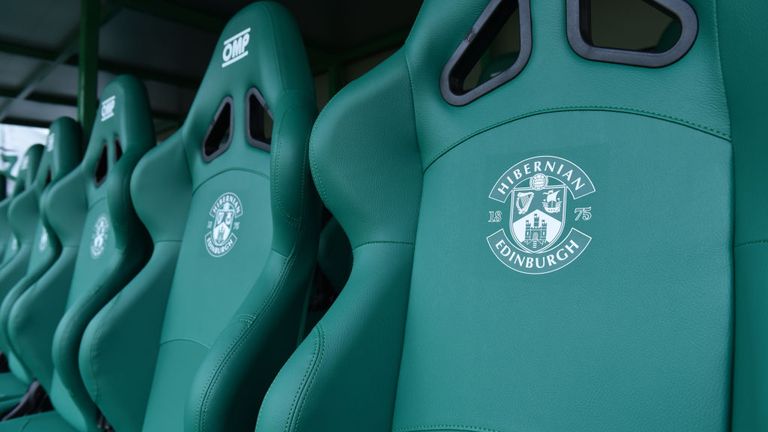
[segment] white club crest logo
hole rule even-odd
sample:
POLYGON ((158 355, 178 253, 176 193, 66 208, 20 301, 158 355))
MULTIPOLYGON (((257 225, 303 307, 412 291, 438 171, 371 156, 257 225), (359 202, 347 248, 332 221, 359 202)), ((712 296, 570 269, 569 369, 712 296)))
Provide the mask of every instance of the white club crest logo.
POLYGON ((43 251, 47 248, 49 240, 49 237, 47 229, 43 227, 39 240, 38 247, 39 251, 43 251))
POLYGON ((242 31, 227 39, 223 42, 222 61, 222 69, 242 59, 248 55, 247 47, 249 43, 251 27, 249 27, 242 31))
POLYGON ((116 104, 116 96, 113 95, 103 100, 101 104, 100 113, 102 122, 107 120, 113 117, 116 104))
POLYGON ((92 238, 90 249, 91 257, 95 259, 99 258, 104 251, 109 234, 109 221, 107 217, 102 214, 97 219, 93 227, 92 238))
POLYGON ((55 133, 51 132, 47 137, 46 146, 45 146, 47 151, 49 152, 53 151, 54 147, 55 139, 55 133))
POLYGON ((221 195, 214 203, 210 210, 209 214, 212 220, 209 220, 207 225, 208 231, 205 236, 205 245, 210 255, 214 257, 220 257, 228 253, 235 245, 238 239, 235 233, 240 227, 240 223, 236 221, 243 213, 241 202, 238 196, 230 191, 221 195))
POLYGON ((559 270, 577 259, 587 248, 592 238, 580 230, 592 216, 591 207, 584 206, 581 199, 595 192, 595 188, 590 178, 579 166, 565 159, 553 156, 536 156, 522 161, 511 167, 498 180, 488 196, 494 203, 494 209, 489 211, 489 222, 503 226, 487 237, 489 247, 499 261, 512 270, 527 274, 545 274, 559 270), (577 206, 570 213, 568 202, 572 199, 577 206))

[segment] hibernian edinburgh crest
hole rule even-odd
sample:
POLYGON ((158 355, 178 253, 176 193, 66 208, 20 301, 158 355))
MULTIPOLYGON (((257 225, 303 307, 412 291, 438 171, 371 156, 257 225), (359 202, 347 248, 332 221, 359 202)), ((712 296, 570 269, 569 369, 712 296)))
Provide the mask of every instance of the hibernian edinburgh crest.
POLYGON ((101 214, 97 219, 92 229, 90 252, 93 259, 96 259, 100 257, 104 251, 107 240, 109 236, 109 220, 105 214, 101 214))
POLYGON ((242 216, 243 212, 241 201, 237 195, 230 192, 221 195, 214 203, 210 210, 209 214, 212 220, 209 220, 207 227, 208 231, 205 236, 205 244, 209 254, 215 257, 220 257, 228 253, 235 245, 238 239, 235 233, 240 227, 240 223, 235 220, 242 216))
POLYGON ((545 274, 559 270, 577 259, 587 248, 592 238, 583 231, 588 229, 588 222, 592 217, 592 208, 582 199, 595 192, 595 188, 589 176, 576 164, 568 160, 553 156, 538 156, 521 161, 510 168, 498 179, 489 196, 495 205, 489 212, 489 223, 502 225, 496 231, 487 237, 489 247, 499 261, 512 270, 527 274, 545 274))

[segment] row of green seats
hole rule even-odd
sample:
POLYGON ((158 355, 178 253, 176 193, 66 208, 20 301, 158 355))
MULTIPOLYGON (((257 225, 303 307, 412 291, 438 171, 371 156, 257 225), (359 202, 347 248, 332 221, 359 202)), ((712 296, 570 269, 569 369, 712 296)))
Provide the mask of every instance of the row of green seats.
POLYGON ((139 81, 123 75, 105 88, 93 133, 80 163, 76 124, 57 120, 47 150, 34 146, 24 160, 26 171, 9 204, 8 219, 14 234, 0 266, 0 346, 8 359, 9 372, 0 377, 0 408, 10 410, 28 383, 31 388, 0 424, 0 431, 121 431, 392 432, 642 431, 753 432, 768 430, 767 258, 768 203, 762 196, 768 134, 764 128, 768 45, 762 38, 768 4, 759 0, 656 0, 652 2, 680 23, 677 40, 664 52, 618 50, 594 45, 589 35, 589 2, 578 0, 426 0, 404 47, 335 96, 317 117, 312 78, 298 29, 285 8, 268 0, 247 6, 226 25, 184 125, 172 137, 155 147, 147 97, 139 81), (511 17, 519 21, 520 48, 472 89, 464 83, 493 37, 511 17), (326 312, 315 297, 318 280, 342 292, 326 312), (45 231, 50 254, 35 253, 45 231), (324 206, 335 216, 324 229, 324 206))

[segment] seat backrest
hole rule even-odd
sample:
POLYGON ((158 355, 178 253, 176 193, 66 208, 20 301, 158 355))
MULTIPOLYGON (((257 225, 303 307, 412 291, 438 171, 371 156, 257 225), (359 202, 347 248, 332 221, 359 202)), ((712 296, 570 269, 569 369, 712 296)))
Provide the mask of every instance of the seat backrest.
POLYGON ((82 230, 50 220, 62 243, 71 243, 74 233, 81 231, 76 262, 64 314, 55 331, 52 350, 54 371, 50 392, 51 400, 57 412, 76 429, 82 431, 94 430, 99 418, 97 409, 84 386, 78 364, 78 353, 82 336, 87 325, 96 314, 135 274, 146 260, 148 247, 146 231, 136 215, 129 197, 130 178, 138 161, 155 143, 153 122, 145 88, 136 78, 125 75, 115 79, 103 89, 100 106, 82 163, 75 171, 85 195, 85 206, 71 215, 77 223, 83 221, 82 230))
POLYGON ((310 146, 313 174, 323 199, 348 234, 355 252, 352 275, 339 299, 278 376, 263 407, 258 431, 445 431, 586 430, 727 431, 729 417, 732 304, 732 169, 728 109, 721 75, 714 0, 657 2, 682 21, 681 38, 665 53, 639 53, 598 48, 587 43, 582 30, 588 2, 566 0, 519 1, 521 53, 508 69, 472 91, 461 89, 461 79, 511 2, 479 0, 451 2, 427 0, 403 49, 335 97, 318 119, 310 146), (308 385, 300 384, 303 370, 311 371, 308 385), (681 221, 691 211, 696 222, 681 221))
MULTIPOLYGON (((35 225, 34 234, 26 275, 16 283, 4 299, 0 308, 0 333, 8 348, 35 380, 40 380, 48 390, 52 369, 50 356, 52 329, 61 317, 61 313, 57 313, 55 296, 49 294, 44 297, 45 310, 31 310, 18 302, 28 290, 32 289, 59 258, 63 248, 48 220, 48 215, 55 218, 66 209, 60 205, 62 193, 59 184, 80 162, 82 154, 82 142, 78 124, 70 118, 60 118, 51 124, 45 150, 35 179, 32 186, 36 193, 37 201, 32 200, 28 216, 35 225), (19 322, 10 320, 16 306, 16 312, 25 322, 19 327, 19 322), (41 332, 40 328, 48 328, 48 332, 41 332), (12 334, 13 321, 16 331, 12 334)), ((67 220, 71 224, 75 220, 67 220)), ((63 199, 68 202, 68 196, 63 199)))
MULTIPOLYGON (((239 11, 225 27, 183 127, 142 161, 131 188, 138 213, 157 243, 181 240, 160 336, 153 351, 142 347, 142 364, 136 374, 139 385, 146 370, 154 371, 142 425, 135 412, 143 393, 125 379, 118 384, 117 365, 111 377, 104 372, 103 354, 110 350, 108 343, 95 344, 96 350, 81 350, 81 366, 91 391, 109 422, 119 430, 170 431, 252 430, 257 405, 273 376, 296 345, 299 337, 303 310, 315 260, 320 212, 308 170, 307 143, 316 112, 312 78, 297 26, 285 8, 273 2, 258 2, 239 11), (167 190, 147 192, 151 185, 160 181, 167 190), (169 207, 178 216, 170 219, 169 207)), ((165 260, 156 250, 147 267, 123 292, 116 302, 90 326, 83 344, 91 344, 98 333, 119 334, 133 310, 129 298, 139 303, 151 279, 165 280, 155 263, 165 260)), ((129 344, 144 347, 139 340, 129 344)), ((134 332, 133 339, 145 336, 134 332)), ((177 251, 163 251, 166 256, 177 251)))

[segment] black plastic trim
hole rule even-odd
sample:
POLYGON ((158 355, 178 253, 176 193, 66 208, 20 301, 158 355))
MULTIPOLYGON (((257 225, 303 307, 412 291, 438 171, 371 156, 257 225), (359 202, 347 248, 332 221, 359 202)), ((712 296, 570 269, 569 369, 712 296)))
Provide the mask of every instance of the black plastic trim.
POLYGON ((250 97, 254 96, 265 112, 271 119, 273 119, 272 114, 263 96, 257 88, 253 87, 246 93, 245 100, 245 125, 247 141, 251 146, 270 152, 271 150, 271 139, 267 141, 259 139, 251 135, 251 108, 250 97))
POLYGON ((93 175, 94 181, 96 188, 100 187, 105 181, 108 175, 109 171, 109 162, 107 142, 102 140, 101 148, 101 152, 98 159, 93 175))
POLYGON ((120 136, 116 134, 114 137, 113 143, 114 149, 114 158, 113 165, 117 163, 122 158, 123 154, 122 142, 121 141, 120 136))
POLYGON ((234 106, 232 96, 226 96, 220 104, 207 130, 201 145, 201 153, 204 161, 209 162, 217 157, 228 149, 232 141, 234 133, 234 106), (225 108, 228 107, 230 111, 229 116, 229 123, 228 127, 229 133, 225 142, 222 143, 216 150, 209 154, 206 153, 206 144, 211 136, 217 123, 225 108))
POLYGON ((589 60, 653 68, 665 67, 676 62, 685 56, 694 44, 698 34, 698 18, 695 11, 686 0, 643 0, 655 6, 664 8, 679 19, 682 27, 680 38, 674 46, 665 52, 656 53, 597 47, 585 40, 583 30, 584 26, 589 26, 589 19, 582 6, 589 4, 588 0, 567 0, 567 33, 569 44, 578 55, 589 60))
MULTIPOLYGON (((530 4, 530 0, 517 0, 519 12, 520 42, 520 51, 516 60, 509 68, 467 92, 456 91, 452 77, 456 68, 460 61, 466 54, 476 58, 472 63, 478 61, 483 52, 474 52, 470 50, 473 43, 479 36, 483 37, 483 31, 491 18, 502 3, 510 0, 491 0, 468 34, 451 57, 442 71, 440 85, 442 94, 445 100, 452 105, 461 106, 466 105, 484 95, 489 93, 514 78, 522 71, 529 61, 532 50, 532 40, 530 4)), ((492 37, 496 36, 495 32, 492 37)))

